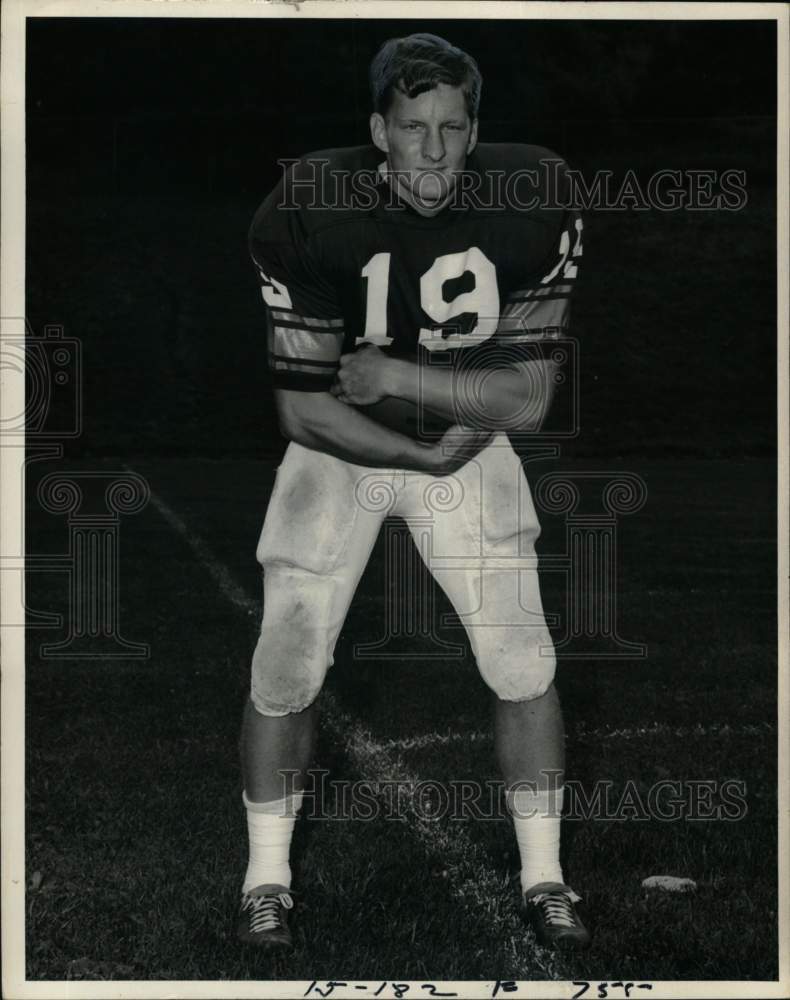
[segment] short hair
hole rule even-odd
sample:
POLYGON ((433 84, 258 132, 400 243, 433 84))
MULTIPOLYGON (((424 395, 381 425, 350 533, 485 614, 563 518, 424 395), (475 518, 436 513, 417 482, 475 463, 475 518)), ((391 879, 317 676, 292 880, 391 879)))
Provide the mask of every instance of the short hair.
POLYGON ((384 116, 391 105, 395 88, 411 99, 441 83, 463 88, 469 115, 473 121, 477 119, 482 85, 482 77, 476 62, 473 58, 441 37, 427 33, 417 33, 406 37, 390 39, 383 44, 371 62, 370 71, 370 85, 374 110, 384 116))

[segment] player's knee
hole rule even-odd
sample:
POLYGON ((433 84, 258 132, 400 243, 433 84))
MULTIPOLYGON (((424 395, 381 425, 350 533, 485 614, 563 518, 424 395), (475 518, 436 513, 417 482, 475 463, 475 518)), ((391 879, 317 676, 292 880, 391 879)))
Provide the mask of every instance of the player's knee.
POLYGON ((261 632, 252 658, 251 699, 254 707, 260 714, 268 716, 281 716, 302 711, 311 705, 320 692, 328 666, 324 642, 323 649, 317 635, 313 641, 299 642, 306 637, 291 635, 289 629, 283 627, 278 629, 264 628, 261 632))
POLYGON ((251 698, 256 710, 265 715, 280 716, 301 711, 310 705, 318 695, 331 660, 331 643, 334 632, 331 620, 333 585, 331 580, 312 574, 299 572, 287 567, 267 565, 263 622, 252 660, 251 698))
POLYGON ((505 638, 478 653, 478 664, 482 678, 500 700, 518 702, 532 700, 542 697, 548 690, 553 682, 556 666, 556 657, 549 633, 542 629, 527 644, 523 641, 523 630, 509 641, 505 638))

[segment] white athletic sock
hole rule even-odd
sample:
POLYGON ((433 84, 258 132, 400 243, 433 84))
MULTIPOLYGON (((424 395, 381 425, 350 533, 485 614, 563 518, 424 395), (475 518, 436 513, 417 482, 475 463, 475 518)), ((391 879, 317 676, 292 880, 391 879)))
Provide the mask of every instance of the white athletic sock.
POLYGON ((564 883, 559 857, 560 843, 560 822, 563 799, 563 788, 536 791, 526 788, 516 787, 507 791, 507 804, 513 819, 522 867, 520 875, 522 893, 541 881, 564 883))
POLYGON ((245 893, 263 884, 276 884, 290 889, 291 881, 291 869, 289 863, 290 844, 297 814, 302 803, 303 793, 297 792, 282 799, 263 803, 251 802, 243 792, 243 799, 247 812, 249 844, 249 861, 242 889, 245 893))

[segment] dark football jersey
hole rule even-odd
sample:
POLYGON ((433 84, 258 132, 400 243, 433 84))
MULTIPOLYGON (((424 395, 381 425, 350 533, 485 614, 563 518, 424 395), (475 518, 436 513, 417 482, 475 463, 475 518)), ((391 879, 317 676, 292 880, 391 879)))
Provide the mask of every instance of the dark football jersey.
POLYGON ((580 216, 566 205, 565 165, 560 158, 542 147, 513 144, 480 144, 469 158, 448 205, 434 217, 423 217, 397 197, 395 185, 387 178, 383 154, 372 146, 319 151, 290 164, 280 183, 258 209, 250 229, 250 251, 258 273, 267 314, 269 366, 275 388, 326 392, 335 377, 339 357, 367 340, 391 353, 433 363, 486 365, 491 359, 532 360, 567 330, 570 297, 582 251, 580 216))

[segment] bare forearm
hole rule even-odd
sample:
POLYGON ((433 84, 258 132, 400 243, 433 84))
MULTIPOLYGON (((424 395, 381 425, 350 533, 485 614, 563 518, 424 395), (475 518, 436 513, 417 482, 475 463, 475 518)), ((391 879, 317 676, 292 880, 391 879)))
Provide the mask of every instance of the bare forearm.
POLYGON ((287 437, 306 447, 329 454, 351 463, 373 467, 396 468, 427 472, 439 472, 440 457, 435 446, 421 443, 380 425, 355 409, 340 402, 328 393, 311 393, 309 398, 295 399, 291 393, 278 393, 278 409, 282 428, 287 437))
POLYGON ((515 369, 507 368, 471 369, 455 372, 450 369, 418 365, 413 362, 393 358, 387 377, 391 394, 418 404, 456 423, 492 430, 539 430, 551 400, 553 379, 550 362, 528 362, 515 369))

